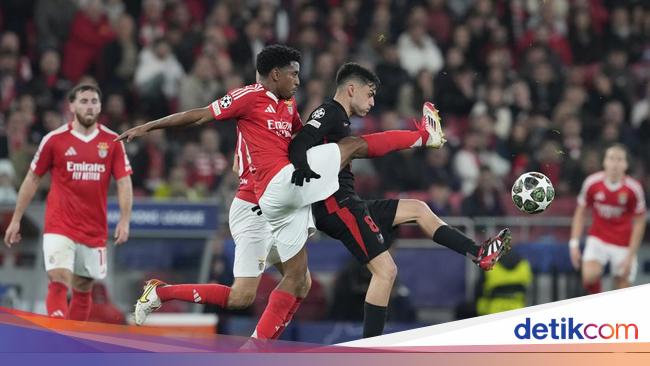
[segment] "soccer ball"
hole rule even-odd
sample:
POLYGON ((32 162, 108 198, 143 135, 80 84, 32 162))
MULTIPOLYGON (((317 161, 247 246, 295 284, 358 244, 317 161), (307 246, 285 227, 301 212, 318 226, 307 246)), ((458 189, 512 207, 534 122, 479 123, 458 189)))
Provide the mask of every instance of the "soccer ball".
POLYGON ((555 191, 549 178, 538 172, 526 172, 516 179, 511 191, 512 199, 516 207, 521 211, 530 214, 535 214, 540 213, 547 209, 555 197, 555 191))

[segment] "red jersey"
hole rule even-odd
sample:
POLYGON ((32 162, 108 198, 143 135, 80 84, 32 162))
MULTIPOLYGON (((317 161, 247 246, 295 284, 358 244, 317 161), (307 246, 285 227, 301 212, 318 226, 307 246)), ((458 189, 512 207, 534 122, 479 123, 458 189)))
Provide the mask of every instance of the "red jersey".
POLYGON ((236 151, 238 162, 238 166, 239 186, 236 195, 236 197, 243 200, 258 205, 258 200, 255 194, 255 188, 253 178, 250 169, 250 165, 251 161, 250 152, 241 132, 237 131, 237 140, 236 151))
POLYGON ((47 199, 44 232, 60 234, 90 247, 104 247, 108 236, 107 223, 107 194, 111 175, 117 180, 131 174, 132 171, 122 142, 113 142, 118 135, 101 124, 92 134, 86 136, 73 130, 71 122, 49 133, 42 140, 31 164, 31 170, 40 177, 51 170, 51 184, 47 199))
POLYGON ((589 235, 594 236, 605 242, 621 246, 629 246, 632 228, 632 222, 634 217, 645 213, 646 207, 643 189, 639 182, 632 178, 627 176, 620 182, 614 184, 606 181, 605 173, 601 171, 593 174, 586 178, 578 198, 578 205, 592 208, 592 224, 589 230, 589 235))
POLYGON ((227 94, 210 105, 214 118, 218 120, 237 119, 237 128, 246 142, 251 159, 250 169, 255 181, 255 192, 258 199, 264 192, 267 185, 277 172, 290 163, 288 157, 288 147, 292 137, 303 126, 298 113, 295 99, 285 100, 280 100, 271 92, 267 90, 260 84, 253 84, 248 86, 231 91, 227 94))

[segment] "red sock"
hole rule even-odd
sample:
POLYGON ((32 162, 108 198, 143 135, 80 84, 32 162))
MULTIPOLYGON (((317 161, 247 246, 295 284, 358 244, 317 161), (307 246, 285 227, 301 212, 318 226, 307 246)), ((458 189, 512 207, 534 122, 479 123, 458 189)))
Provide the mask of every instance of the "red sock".
POLYGON ((262 315, 256 327, 253 337, 260 339, 275 339, 280 336, 282 328, 290 312, 297 300, 296 297, 289 293, 281 290, 276 289, 271 292, 267 306, 262 315))
POLYGON ((59 318, 66 319, 68 312, 68 306, 67 297, 68 287, 64 284, 60 282, 53 281, 49 283, 48 288, 46 299, 46 307, 48 316, 55 318, 59 318))
POLYGON ((602 292, 602 284, 600 279, 595 282, 591 284, 584 284, 585 289, 587 290, 588 294, 596 294, 602 292))
POLYGON ((68 315, 68 319, 73 320, 87 321, 89 317, 92 304, 91 292, 83 292, 73 289, 73 293, 72 298, 70 303, 70 307, 68 315))
POLYGON ((273 339, 277 339, 283 333, 284 329, 288 326, 294 315, 297 311, 303 299, 304 298, 297 297, 294 304, 289 311, 286 318, 284 323, 281 326, 273 337, 273 339))
POLYGON ((425 143, 428 138, 428 133, 424 130, 413 131, 392 130, 383 132, 365 135, 360 136, 368 143, 368 158, 379 157, 393 151, 406 149, 423 145, 423 140, 425 143))
POLYGON ((230 287, 218 284, 181 284, 177 285, 160 286, 155 289, 157 294, 163 302, 170 300, 178 300, 203 304, 210 304, 217 305, 223 308, 227 307, 228 298, 230 293, 230 287))

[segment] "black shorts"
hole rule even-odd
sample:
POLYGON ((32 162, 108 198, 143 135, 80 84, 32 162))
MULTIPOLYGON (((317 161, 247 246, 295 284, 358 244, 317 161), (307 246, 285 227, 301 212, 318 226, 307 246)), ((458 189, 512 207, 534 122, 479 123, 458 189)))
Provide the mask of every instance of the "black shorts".
POLYGON ((324 232, 333 238, 341 241, 360 263, 365 264, 388 249, 392 243, 394 232, 393 224, 399 200, 388 199, 376 200, 362 200, 357 197, 349 196, 338 200, 332 196, 322 202, 318 202, 319 206, 314 208, 314 217, 317 229, 324 232))

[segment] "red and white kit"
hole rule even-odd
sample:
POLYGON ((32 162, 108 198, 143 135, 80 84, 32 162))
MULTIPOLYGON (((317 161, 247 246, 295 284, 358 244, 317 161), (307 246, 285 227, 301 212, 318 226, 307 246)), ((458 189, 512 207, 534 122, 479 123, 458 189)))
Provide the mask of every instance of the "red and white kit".
POLYGON ((255 187, 250 168, 251 159, 249 149, 242 135, 238 130, 236 151, 238 162, 239 187, 235 197, 232 202, 229 212, 229 227, 235 243, 235 255, 233 269, 234 277, 257 277, 262 274, 267 266, 280 262, 276 246, 274 244, 271 227, 261 214, 255 194, 255 187))
POLYGON ((338 174, 340 163, 340 152, 336 144, 327 144, 314 147, 308 151, 308 161, 313 170, 322 176, 300 188, 289 182, 294 169, 288 158, 288 148, 292 137, 302 126, 295 99, 281 100, 260 84, 253 84, 230 92, 210 105, 215 119, 220 120, 237 119, 237 127, 246 143, 251 160, 250 169, 255 181, 255 192, 264 216, 271 226, 281 260, 286 261, 295 255, 305 244, 310 229, 314 227, 310 204, 322 200, 338 190, 338 174))
MULTIPOLYGON (((588 232, 587 242, 583 256, 584 261, 595 260, 604 265, 611 260, 613 273, 617 273, 619 266, 627 254, 632 231, 633 217, 646 213, 646 206, 644 193, 641 184, 633 178, 627 176, 620 182, 614 184, 606 180, 605 173, 601 171, 593 174, 586 178, 578 198, 578 204, 592 209, 592 224, 588 232)), ((631 273, 632 280, 636 271, 636 260, 631 273)))
POLYGON ((67 268, 79 275, 95 278, 104 278, 106 271, 105 245, 108 236, 107 221, 107 193, 111 177, 117 180, 131 174, 131 167, 122 143, 113 141, 118 135, 109 129, 101 125, 90 135, 83 135, 73 130, 70 122, 46 135, 41 142, 31 164, 31 170, 40 177, 51 171, 51 183, 46 205, 44 236, 44 249, 46 270, 57 268, 67 268))

